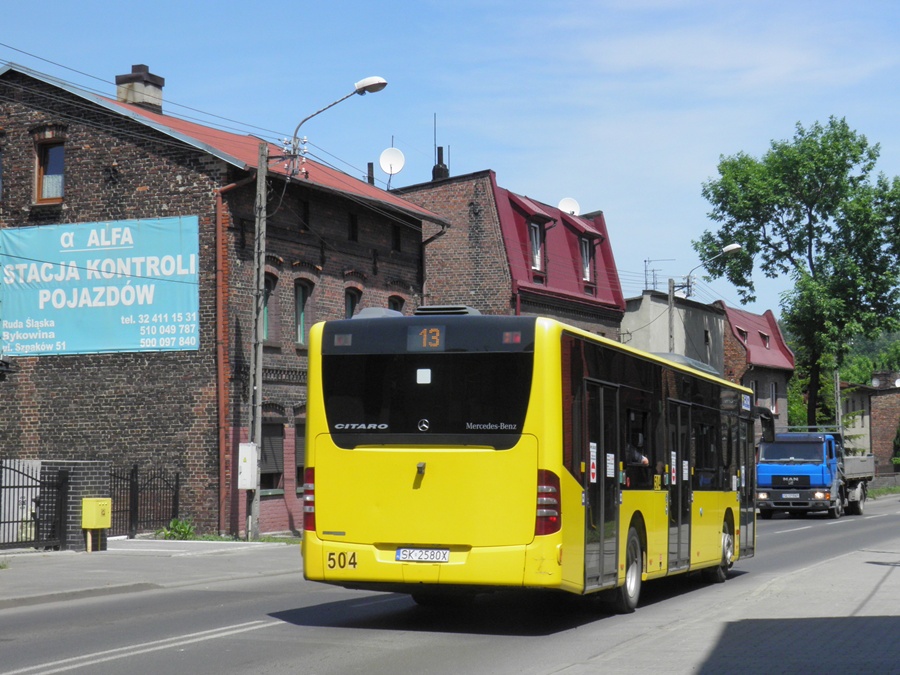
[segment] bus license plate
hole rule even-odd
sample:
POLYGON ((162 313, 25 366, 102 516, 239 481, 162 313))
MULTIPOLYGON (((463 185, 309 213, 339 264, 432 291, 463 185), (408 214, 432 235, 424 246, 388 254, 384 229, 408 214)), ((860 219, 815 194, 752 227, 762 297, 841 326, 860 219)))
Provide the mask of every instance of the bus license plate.
POLYGON ((399 548, 396 552, 395 560, 405 562, 445 563, 449 561, 449 549, 427 549, 399 548))
POLYGON ((782 495, 782 499, 798 499, 800 498, 800 494, 798 493, 783 493, 782 495))

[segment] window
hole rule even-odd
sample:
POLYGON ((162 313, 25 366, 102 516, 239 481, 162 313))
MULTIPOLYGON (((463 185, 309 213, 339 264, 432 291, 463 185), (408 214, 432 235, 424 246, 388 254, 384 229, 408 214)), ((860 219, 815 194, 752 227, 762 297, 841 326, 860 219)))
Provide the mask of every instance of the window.
POLYGON ((359 233, 358 230, 358 217, 354 214, 349 214, 348 223, 348 240, 352 242, 357 242, 359 233))
POLYGON ((312 286, 309 282, 303 281, 298 281, 295 285, 295 339, 297 344, 305 345, 307 341, 307 332, 309 324, 308 307, 310 298, 312 291, 312 286))
POLYGON ((748 339, 748 332, 745 330, 737 326, 737 330, 739 338, 744 344, 746 344, 748 339))
POLYGON ((531 247, 532 265, 532 269, 540 271, 543 269, 542 261, 543 257, 542 243, 543 235, 541 224, 536 223, 529 223, 529 228, 531 247))
POLYGON ((770 343, 769 336, 766 334, 760 331, 759 333, 762 343, 766 349, 770 349, 770 343))
POLYGON ((392 251, 399 252, 401 251, 402 233, 402 229, 400 225, 394 224, 392 227, 392 243, 391 245, 392 251))
POLYGON ((360 291, 353 289, 347 289, 345 292, 345 318, 352 318, 356 311, 359 305, 361 297, 360 291))
POLYGON ((37 146, 37 203, 56 203, 61 202, 64 194, 64 143, 42 143, 37 146))
POLYGON ((580 243, 582 262, 583 281, 590 282, 592 279, 591 271, 592 265, 592 251, 591 242, 585 238, 581 238, 580 243))
POLYGON ((278 324, 279 324, 276 298, 275 293, 277 282, 277 278, 271 275, 265 275, 265 282, 263 300, 262 329, 262 337, 263 341, 276 340, 278 337, 278 324))
POLYGON ((266 490, 283 489, 284 453, 284 426, 280 423, 262 423, 262 443, 260 459, 260 490, 266 490))
POLYGON ((770 409, 773 414, 778 414, 778 408, 777 404, 778 400, 778 396, 777 383, 773 381, 770 384, 770 409))
POLYGON ((301 219, 300 228, 301 232, 308 231, 310 226, 310 206, 309 201, 303 199, 300 203, 300 221, 301 219))
POLYGON ((752 396, 753 404, 756 405, 758 401, 758 384, 756 380, 751 380, 749 384, 750 388, 753 391, 752 396))
POLYGON ((390 296, 388 300, 388 308, 395 311, 402 312, 405 303, 404 299, 398 296, 390 296))
POLYGON ((295 424, 295 451, 296 481, 297 491, 302 493, 304 481, 305 455, 305 428, 306 430, 305 420, 297 420, 295 424))

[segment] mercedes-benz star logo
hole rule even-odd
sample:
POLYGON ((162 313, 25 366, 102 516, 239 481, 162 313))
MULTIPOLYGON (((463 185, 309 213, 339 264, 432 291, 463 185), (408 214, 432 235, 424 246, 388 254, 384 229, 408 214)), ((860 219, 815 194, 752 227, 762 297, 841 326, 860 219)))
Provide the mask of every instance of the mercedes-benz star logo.
POLYGON ((418 423, 418 430, 424 432, 428 431, 430 428, 430 424, 429 420, 425 419, 421 419, 418 423))

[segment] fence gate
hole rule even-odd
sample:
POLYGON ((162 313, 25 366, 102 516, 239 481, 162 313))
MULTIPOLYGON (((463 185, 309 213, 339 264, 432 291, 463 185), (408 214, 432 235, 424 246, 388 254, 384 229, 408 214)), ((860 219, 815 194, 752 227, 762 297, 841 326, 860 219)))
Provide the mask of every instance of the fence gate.
POLYGON ((110 469, 110 486, 112 501, 112 520, 109 536, 127 536, 132 539, 140 532, 153 531, 168 526, 172 519, 178 517, 179 509, 180 474, 176 472, 172 477, 162 469, 140 471, 136 464, 130 469, 110 469))
POLYGON ((42 469, 41 460, 0 460, 0 549, 19 548, 61 548, 65 539, 65 514, 68 497, 68 470, 42 469))

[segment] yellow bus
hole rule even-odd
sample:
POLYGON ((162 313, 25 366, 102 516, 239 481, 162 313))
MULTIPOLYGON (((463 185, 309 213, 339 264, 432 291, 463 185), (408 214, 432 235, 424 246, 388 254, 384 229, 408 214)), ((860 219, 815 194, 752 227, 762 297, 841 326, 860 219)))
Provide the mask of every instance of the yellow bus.
POLYGON ((421 308, 411 317, 387 310, 315 325, 310 335, 302 555, 305 578, 349 588, 408 593, 421 604, 463 597, 468 593, 515 588, 554 589, 576 594, 607 592, 621 613, 635 610, 643 581, 699 570, 710 581, 723 582, 734 561, 754 554, 755 526, 752 391, 693 367, 651 355, 545 317, 473 315, 462 308, 421 308))

